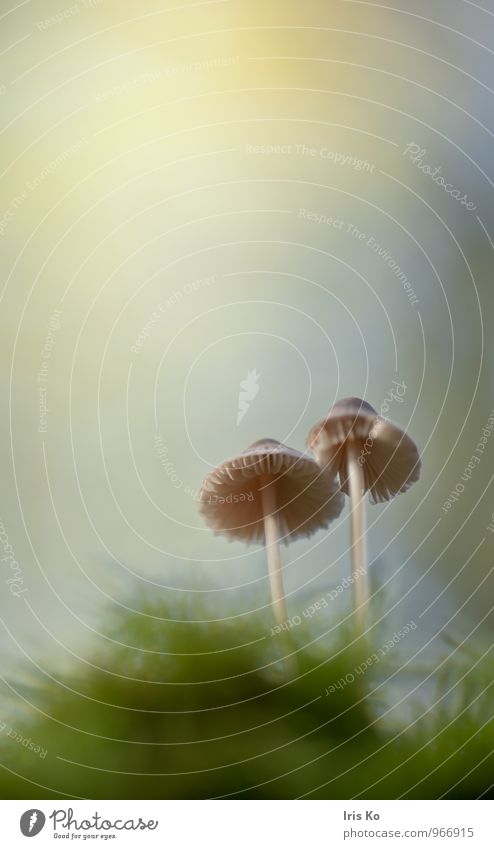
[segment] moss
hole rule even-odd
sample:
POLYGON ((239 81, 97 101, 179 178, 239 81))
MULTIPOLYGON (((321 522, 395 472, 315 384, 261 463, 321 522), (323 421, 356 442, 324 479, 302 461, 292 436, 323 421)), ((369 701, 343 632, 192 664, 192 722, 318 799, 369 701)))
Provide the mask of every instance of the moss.
MULTIPOLYGON (((48 752, 44 758, 4 734, 0 738, 1 761, 0 788, 4 798, 60 797, 107 798, 291 798, 305 796, 312 798, 469 798, 490 794, 493 760, 494 721, 492 707, 492 665, 489 656, 475 664, 466 659, 448 668, 448 680, 463 680, 455 695, 405 730, 392 732, 379 717, 380 705, 386 698, 386 679, 380 682, 374 669, 356 672, 373 647, 341 630, 330 652, 301 628, 281 638, 271 637, 269 624, 261 618, 195 622, 201 612, 172 609, 161 601, 142 601, 141 613, 115 612, 100 650, 73 669, 70 677, 56 683, 49 678, 23 690, 23 696, 35 707, 18 713, 18 731, 48 752)), ((437 684, 448 686, 444 676, 437 684)))

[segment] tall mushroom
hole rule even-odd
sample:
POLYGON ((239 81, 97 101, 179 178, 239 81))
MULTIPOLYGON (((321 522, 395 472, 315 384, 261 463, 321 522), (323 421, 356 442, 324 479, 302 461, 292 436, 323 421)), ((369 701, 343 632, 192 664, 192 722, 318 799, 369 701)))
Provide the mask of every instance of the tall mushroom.
POLYGON ((351 498, 353 604, 358 623, 363 627, 369 596, 367 574, 364 495, 369 490, 372 503, 387 501, 399 493, 407 491, 411 485, 419 479, 421 463, 416 445, 410 437, 399 428, 381 417, 369 403, 356 397, 349 397, 337 402, 326 417, 311 429, 307 443, 322 468, 339 477, 341 489, 351 498))
POLYGON ((199 495, 200 510, 208 525, 218 534, 249 543, 264 543, 266 547, 273 613, 279 625, 286 620, 287 614, 280 559, 280 541, 288 542, 297 538, 311 535, 321 528, 325 528, 342 512, 344 500, 331 472, 321 469, 313 459, 272 439, 263 439, 256 442, 237 456, 223 463, 207 475, 199 495))

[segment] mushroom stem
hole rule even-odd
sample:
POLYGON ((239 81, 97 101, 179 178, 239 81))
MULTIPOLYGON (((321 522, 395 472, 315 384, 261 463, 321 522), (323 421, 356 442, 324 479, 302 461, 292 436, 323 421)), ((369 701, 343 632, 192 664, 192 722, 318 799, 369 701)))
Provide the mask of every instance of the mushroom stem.
POLYGON ((274 482, 268 477, 263 477, 260 482, 260 492, 262 501, 267 559, 271 593, 272 607, 275 619, 278 624, 282 624, 287 618, 287 611, 282 576, 279 540, 280 532, 276 499, 276 488, 274 482))
POLYGON ((352 552, 353 603, 354 611, 359 628, 364 630, 369 597, 367 569, 367 562, 365 516, 365 483, 362 468, 358 460, 359 454, 353 446, 348 449, 348 473, 351 508, 352 552))

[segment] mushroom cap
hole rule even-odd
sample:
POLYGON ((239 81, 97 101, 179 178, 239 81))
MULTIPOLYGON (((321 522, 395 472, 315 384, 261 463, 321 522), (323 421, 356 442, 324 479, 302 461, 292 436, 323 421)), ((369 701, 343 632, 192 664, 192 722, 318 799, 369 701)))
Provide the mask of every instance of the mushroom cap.
POLYGON ((420 477, 421 464, 416 444, 405 432, 387 420, 383 419, 369 403, 356 397, 350 397, 337 402, 331 409, 327 417, 312 428, 307 441, 308 446, 323 467, 328 467, 333 474, 338 473, 342 490, 349 495, 348 476, 348 454, 350 449, 357 454, 364 478, 364 491, 369 491, 372 503, 387 501, 399 493, 407 491, 420 477))
POLYGON ((265 539, 261 490, 265 486, 274 483, 276 488, 277 515, 280 527, 280 535, 286 543, 300 537, 309 536, 322 528, 327 528, 331 521, 339 515, 343 509, 344 499, 332 474, 327 470, 322 470, 313 458, 272 439, 262 439, 253 444, 236 457, 223 463, 207 475, 199 495, 199 509, 208 525, 218 534, 249 543, 264 543, 265 539))

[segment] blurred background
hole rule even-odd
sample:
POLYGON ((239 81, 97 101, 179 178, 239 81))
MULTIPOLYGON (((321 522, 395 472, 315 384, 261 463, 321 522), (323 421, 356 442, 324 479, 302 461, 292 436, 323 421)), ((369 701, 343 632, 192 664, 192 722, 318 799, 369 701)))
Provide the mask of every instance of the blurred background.
MULTIPOLYGON (((46 0, 20 3, 1 13, 0 107, 2 112, 0 241, 2 252, 0 537, 2 662, 8 710, 20 707, 12 677, 67 673, 107 642, 106 624, 115 611, 140 612, 141 598, 159 598, 173 620, 185 598, 190 618, 245 624, 253 616, 270 617, 264 551, 214 537, 198 514, 197 496, 203 478, 213 467, 261 437, 273 437, 303 451, 308 431, 338 398, 357 394, 410 433, 422 453, 422 480, 408 493, 368 510, 373 618, 386 635, 414 620, 417 625, 402 651, 430 669, 444 654, 444 637, 475 650, 491 638, 494 585, 494 498, 492 490, 494 403, 492 258, 494 249, 493 167, 494 5, 463 0, 386 4, 344 0, 298 3, 227 0, 182 3, 46 0), (246 379, 254 397, 241 417, 239 403, 246 379)), ((331 528, 282 551, 289 612, 295 616, 350 575, 348 505, 331 528)), ((310 637, 324 653, 333 646, 335 624, 349 616, 350 594, 346 592, 310 621, 310 637)), ((398 698, 416 704, 402 679, 398 698)))

